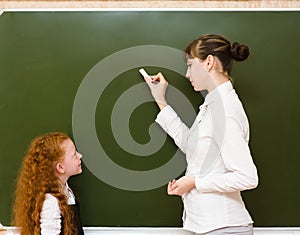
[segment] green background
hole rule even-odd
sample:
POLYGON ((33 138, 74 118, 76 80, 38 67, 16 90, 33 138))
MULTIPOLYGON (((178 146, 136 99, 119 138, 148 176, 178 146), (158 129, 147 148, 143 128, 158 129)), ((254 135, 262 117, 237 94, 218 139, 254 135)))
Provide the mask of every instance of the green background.
MULTIPOLYGON (((233 75, 235 85, 249 118, 251 131, 250 147, 259 172, 260 182, 258 189, 243 192, 244 200, 255 222, 255 226, 300 226, 300 191, 299 124, 300 116, 298 96, 299 92, 300 40, 300 12, 294 12, 158 12, 141 12, 7 12, 0 16, 0 181, 0 220, 2 224, 9 224, 12 199, 17 171, 29 143, 35 136, 52 131, 63 131, 72 136, 72 111, 74 99, 79 85, 89 71, 100 61, 110 55, 123 49, 143 45, 161 45, 183 50, 189 42, 204 33, 215 33, 222 34, 232 40, 247 44, 251 50, 251 56, 246 62, 234 64, 233 75)), ((165 186, 146 191, 127 191, 110 186, 94 176, 83 163, 83 173, 70 179, 70 184, 76 193, 81 205, 83 226, 181 226, 181 217, 182 207, 181 198, 167 195, 165 186)), ((116 163, 128 169, 143 170, 152 169, 164 164, 171 158, 176 149, 172 140, 168 138, 163 147, 157 154, 147 158, 132 155, 121 149, 115 141, 110 126, 110 116, 113 105, 123 91, 134 85, 142 82, 135 68, 118 76, 104 91, 98 103, 95 124, 99 138, 107 154, 116 163)), ((149 142, 148 127, 153 121, 158 111, 154 103, 149 102, 138 107, 132 115, 130 126, 133 138, 140 143, 149 142)), ((169 82, 186 94, 196 111, 203 100, 201 94, 194 92, 187 80, 167 69, 152 67, 148 67, 149 74, 163 71, 169 82)))

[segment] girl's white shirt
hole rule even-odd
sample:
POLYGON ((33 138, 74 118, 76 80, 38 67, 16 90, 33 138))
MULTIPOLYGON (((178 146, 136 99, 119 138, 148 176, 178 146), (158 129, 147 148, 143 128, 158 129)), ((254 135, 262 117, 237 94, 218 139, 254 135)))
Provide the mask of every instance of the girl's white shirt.
MULTIPOLYGON (((41 235, 59 235, 61 231, 61 211, 56 197, 49 193, 47 193, 45 197, 45 198, 40 216, 41 230, 41 235)), ((74 205, 75 203, 75 197, 72 191, 69 187, 67 183, 65 184, 64 191, 67 196, 68 204, 69 205, 74 205)), ((19 235, 19 233, 17 229, 10 229, 5 233, 8 235, 19 235)))
MULTIPOLYGON (((56 197, 49 193, 47 193, 45 199, 42 209, 40 217, 42 218, 40 220, 41 224, 41 235, 59 235, 61 231, 61 211, 56 197)), ((67 195, 68 201, 68 205, 74 205, 75 203, 75 197, 72 191, 69 187, 67 183, 66 184, 64 188, 65 194, 67 195)))

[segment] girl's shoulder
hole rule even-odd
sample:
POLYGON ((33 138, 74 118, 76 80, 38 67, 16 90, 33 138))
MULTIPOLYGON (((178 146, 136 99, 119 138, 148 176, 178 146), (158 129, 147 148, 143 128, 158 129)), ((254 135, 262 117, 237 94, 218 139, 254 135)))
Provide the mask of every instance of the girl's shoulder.
POLYGON ((50 200, 51 202, 51 200, 55 201, 56 200, 57 202, 57 198, 50 193, 46 193, 45 196, 45 200, 50 200))
POLYGON ((58 201, 56 197, 49 193, 46 193, 44 202, 43 207, 45 209, 47 208, 58 209, 59 207, 58 201))

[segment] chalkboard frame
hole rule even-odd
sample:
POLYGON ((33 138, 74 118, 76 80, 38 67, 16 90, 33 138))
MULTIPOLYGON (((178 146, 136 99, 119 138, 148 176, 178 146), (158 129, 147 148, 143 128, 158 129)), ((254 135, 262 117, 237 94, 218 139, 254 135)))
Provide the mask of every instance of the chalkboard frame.
MULTIPOLYGON (((78 12, 50 11, 46 10, 33 12, 9 11, 0 16, 0 27, 3 18, 9 14, 12 20, 23 14, 50 15, 61 14, 70 15, 65 20, 70 23, 72 15, 88 14, 116 14, 120 20, 122 13, 132 19, 138 14, 154 15, 157 26, 160 19, 176 13, 190 15, 228 15, 227 19, 219 21, 212 16, 201 32, 211 32, 216 30, 234 40, 243 40, 250 45, 253 51, 247 63, 235 65, 233 73, 235 84, 249 117, 251 128, 251 139, 250 146, 260 174, 260 184, 257 189, 243 193, 248 208, 258 226, 299 226, 297 219, 299 208, 297 201, 299 197, 299 182, 291 180, 300 178, 297 172, 298 161, 296 154, 299 149, 296 141, 299 131, 296 97, 298 84, 296 78, 299 49, 292 44, 299 39, 299 34, 292 32, 300 19, 298 10, 257 10, 253 11, 243 10, 220 10, 158 11, 154 10, 120 11, 88 11, 78 12), (250 21, 244 21, 243 15, 257 15, 250 21), (240 22, 234 21, 234 15, 240 15, 240 22), (259 33, 248 26, 259 27, 259 33), (218 24, 217 28, 209 28, 214 24, 218 24), (276 19, 273 24, 267 20, 276 19), (286 140, 285 145, 280 144, 286 140), (287 77, 287 82, 282 78, 287 77)), ((160 39, 146 31, 143 41, 138 43, 130 41, 131 37, 127 38, 128 42, 119 47, 115 40, 115 48, 108 45, 101 47, 101 56, 95 55, 97 50, 80 51, 80 55, 89 55, 84 62, 74 51, 72 41, 64 43, 58 39, 60 34, 51 34, 43 45, 43 35, 36 28, 35 35, 26 34, 26 27, 18 29, 18 36, 28 39, 29 48, 18 47, 20 37, 15 37, 13 28, 0 28, 0 38, 2 51, 0 58, 1 100, 0 108, 4 114, 1 119, 3 134, 1 142, 1 161, 5 163, 5 167, 1 164, 1 181, 0 208, 6 208, 0 211, 1 223, 9 224, 9 214, 16 173, 27 146, 33 137, 44 132, 60 130, 72 135, 72 125, 71 118, 73 99, 81 80, 71 83, 63 77, 70 79, 76 76, 83 79, 93 66, 112 53, 134 46, 148 44, 161 44, 179 49, 200 33, 196 31, 194 25, 181 28, 185 37, 175 40, 177 34, 172 31, 177 28, 168 21, 170 35, 160 39), (52 102, 59 103, 65 92, 56 89, 57 84, 51 84, 52 77, 46 73, 62 70, 67 72, 55 74, 62 87, 71 86, 65 107, 54 106, 47 99, 47 95, 55 93, 52 102), (58 58, 54 67, 44 62, 45 58, 53 61, 55 57, 51 53, 56 54, 60 50, 65 52, 57 55, 77 55, 74 60, 81 68, 63 62, 63 58, 58 58), (27 82, 22 82, 18 91, 12 88, 20 83, 12 77, 31 79, 42 74, 44 80, 34 79, 30 81, 40 89, 40 93, 34 93, 35 89, 27 82), (45 57, 34 50, 37 45, 29 41, 35 38, 42 50, 47 51, 47 46, 58 49, 50 51, 45 57), (41 111, 34 114, 26 113, 28 107, 21 104, 25 100, 30 103, 32 108, 41 111), (65 116, 69 117, 67 121, 60 121, 65 116), (10 50, 17 47, 12 56, 10 50), (31 120, 30 125, 23 120, 31 120), (63 47, 59 47, 59 43, 63 43, 63 47), (10 80, 2 79, 10 76, 10 80), (43 103, 35 103, 36 99, 43 103), (33 96, 28 100, 28 94, 33 96), (53 113, 60 113, 55 117, 53 113), (46 118, 51 117, 52 122, 46 118), (11 157, 17 160, 11 161, 11 157)), ((88 226, 180 226, 182 205, 179 198, 165 196, 165 186, 149 191, 136 192, 117 189, 96 180, 88 170, 84 168, 84 173, 70 181, 81 202, 84 224, 88 226), (90 191, 114 201, 116 208, 129 203, 122 210, 128 214, 118 213, 118 209, 111 212, 111 203, 98 201, 85 206, 92 193, 90 191), (84 181, 85 177, 89 178, 90 184, 102 188, 102 193, 96 190, 84 181), (107 212, 94 218, 96 207, 107 212), (159 212, 159 207, 166 209, 176 207, 172 214, 166 210, 159 212), (148 197, 147 204, 142 202, 148 197), (156 198, 155 202, 150 200, 156 198)), ((150 110, 148 124, 155 118, 156 109, 153 104, 148 104, 140 110, 150 110)), ((89 27, 79 20, 77 26, 72 28, 71 34, 65 36, 69 41, 82 26, 89 27)), ((136 25, 136 32, 146 28, 154 30, 153 23, 147 21, 145 26, 136 25)), ((197 111, 198 99, 194 94, 189 97, 197 111)), ((174 151, 173 141, 169 140, 168 147, 165 151, 174 151)), ((57 22, 49 26, 53 33, 57 27, 62 27, 57 22)), ((138 167, 139 160, 133 159, 131 168, 138 167)), ((81 42, 81 47, 94 41, 85 37, 86 44, 81 42)), ((178 82, 178 86, 185 86, 185 91, 190 91, 186 84, 178 82)), ((157 72, 158 68, 150 66, 149 71, 157 72)), ((120 164, 125 164, 122 159, 113 159, 120 164)), ((97 27, 90 18, 90 27, 97 27)), ((106 24, 105 28, 108 33, 113 33, 106 24)), ((123 19, 120 25, 125 26, 127 21, 123 19)), ((173 75, 171 71, 165 70, 166 74, 173 75)), ((134 69, 128 73, 133 76, 134 69)), ((92 34, 93 29, 85 32, 92 34)), ((137 80, 131 80, 132 85, 137 80)), ((18 24, 25 24, 20 20, 18 24)), ((171 80, 174 85, 177 81, 171 80)), ((97 115, 101 112, 100 106, 97 115)), ((47 20, 42 22, 47 25, 47 20)))

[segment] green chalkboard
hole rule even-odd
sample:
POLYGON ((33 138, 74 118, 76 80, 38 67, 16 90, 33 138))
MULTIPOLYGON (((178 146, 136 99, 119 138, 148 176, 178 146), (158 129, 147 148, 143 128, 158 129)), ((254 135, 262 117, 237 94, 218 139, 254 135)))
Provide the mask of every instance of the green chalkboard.
POLYGON ((5 12, 0 17, 0 193, 0 220, 4 225, 10 222, 12 197, 17 172, 29 142, 36 136, 49 131, 63 131, 73 137, 79 150, 83 155, 83 174, 71 178, 70 183, 79 198, 84 226, 181 226, 182 203, 180 197, 171 197, 166 194, 166 182, 183 174, 184 155, 178 151, 172 140, 164 135, 158 125, 152 124, 158 111, 145 84, 138 73, 138 68, 145 66, 150 73, 164 72, 172 88, 168 94, 172 104, 189 124, 203 99, 200 93, 195 93, 189 83, 184 77, 184 62, 179 53, 192 40, 203 33, 220 33, 233 40, 245 43, 251 48, 251 56, 247 61, 234 66, 233 75, 235 86, 243 102, 250 121, 251 133, 250 148, 259 171, 260 183, 258 188, 243 193, 246 204, 257 226, 300 226, 300 171, 299 144, 300 116, 298 96, 300 84, 298 72, 300 63, 300 12, 261 11, 257 12, 208 11, 166 12, 129 11, 125 12, 103 11, 99 12, 5 12))

